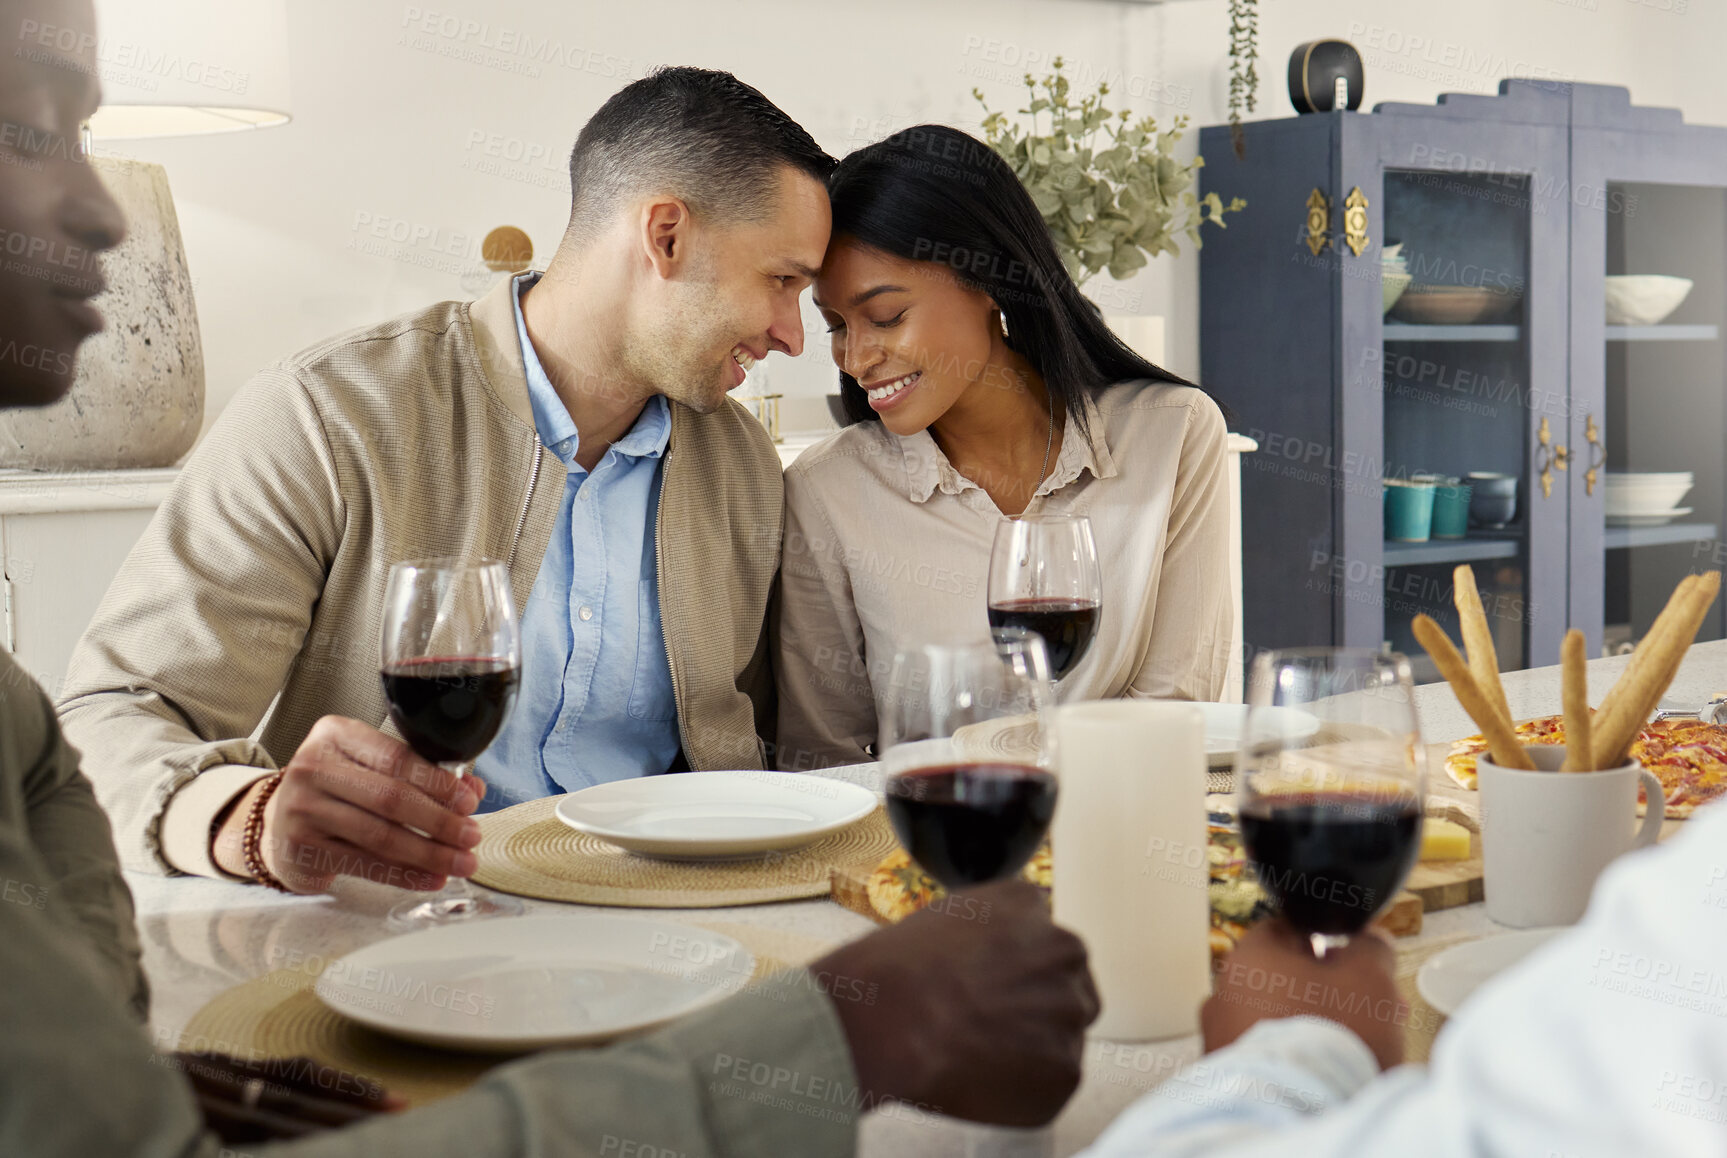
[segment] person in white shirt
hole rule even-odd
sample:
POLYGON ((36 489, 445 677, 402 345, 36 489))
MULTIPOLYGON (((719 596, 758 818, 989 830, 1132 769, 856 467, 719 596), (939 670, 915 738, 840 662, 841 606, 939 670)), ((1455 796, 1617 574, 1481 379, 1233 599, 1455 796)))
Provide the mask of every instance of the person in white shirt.
POLYGON ((1441 1031, 1428 1067, 1401 1066, 1403 1029, 1387 945, 1376 937, 1357 938, 1341 955, 1315 962, 1300 940, 1276 924, 1257 926, 1224 964, 1202 1018, 1208 1056, 1155 1089, 1118 1119, 1082 1158, 1247 1158, 1397 1155, 1403 1158, 1504 1155, 1556 1158, 1658 1155, 1668 1158, 1727 1154, 1727 805, 1702 810, 1672 842, 1622 858, 1602 876, 1583 921, 1480 989, 1441 1031))
POLYGON ((1003 516, 1071 514, 1090 517, 1099 553, 1103 605, 1094 643, 1059 687, 1061 700, 1133 697, 1214 700, 1223 692, 1231 645, 1225 420, 1212 398, 1130 351, 1068 276, 1032 199, 1007 164, 984 143, 955 129, 924 124, 855 152, 840 163, 829 184, 835 226, 813 296, 830 330, 849 426, 802 455, 787 472, 778 644, 779 767, 799 769, 868 760, 895 650, 932 640, 987 641, 987 573, 992 538, 1003 516))

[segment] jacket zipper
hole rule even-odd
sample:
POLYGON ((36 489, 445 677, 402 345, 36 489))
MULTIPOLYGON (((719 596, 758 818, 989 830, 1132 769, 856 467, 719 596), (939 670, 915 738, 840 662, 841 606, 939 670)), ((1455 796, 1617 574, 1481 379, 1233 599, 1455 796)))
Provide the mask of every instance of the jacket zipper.
POLYGON ((512 571, 517 555, 520 538, 524 532, 542 463, 542 448, 540 440, 536 431, 533 440, 531 470, 527 489, 512 538, 506 562, 506 571, 512 571))

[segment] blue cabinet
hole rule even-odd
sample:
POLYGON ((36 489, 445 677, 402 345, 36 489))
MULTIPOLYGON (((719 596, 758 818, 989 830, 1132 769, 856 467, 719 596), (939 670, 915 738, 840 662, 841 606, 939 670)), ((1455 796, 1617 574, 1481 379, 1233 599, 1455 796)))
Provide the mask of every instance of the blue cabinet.
MULTIPOLYGON (((1449 95, 1433 106, 1382 104, 1371 114, 1321 114, 1246 125, 1245 159, 1235 158, 1226 127, 1201 131, 1205 187, 1250 203, 1201 250, 1202 379, 1235 411, 1235 427, 1261 443, 1243 465, 1244 636, 1248 648, 1392 643, 1432 674, 1409 629, 1414 615, 1427 611, 1456 633, 1451 574, 1459 561, 1475 568, 1504 668, 1554 663, 1566 628, 1583 627, 1594 650, 1639 637, 1683 573, 1718 565, 1727 427, 1721 335, 1727 303, 1727 130, 1686 126, 1675 112, 1633 108, 1624 88, 1508 80, 1496 96, 1449 95), (1516 504, 1508 522, 1475 520, 1463 537, 1404 542, 1386 537, 1384 480, 1465 479, 1472 471, 1515 478, 1516 504), (1607 310, 1676 291, 1665 276, 1694 282, 1681 307, 1658 322, 1608 325, 1607 310), (1695 483, 1680 502, 1659 507, 1688 474, 1695 483), (1623 282, 1626 275, 1661 275, 1647 284, 1623 282)), ((1718 607, 1701 637, 1721 637, 1718 607)))

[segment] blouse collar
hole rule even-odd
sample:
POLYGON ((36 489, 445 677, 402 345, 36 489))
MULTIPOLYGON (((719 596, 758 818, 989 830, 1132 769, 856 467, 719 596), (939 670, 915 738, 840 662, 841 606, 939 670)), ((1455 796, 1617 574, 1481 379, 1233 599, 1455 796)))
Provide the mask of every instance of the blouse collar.
MULTIPOLYGON (((1105 479, 1117 475, 1118 468, 1108 446, 1104 425, 1092 394, 1082 394, 1081 404, 1086 420, 1087 433, 1081 436, 1075 424, 1069 423, 1064 433, 1063 445, 1050 474, 1035 493, 1034 497, 1050 494, 1078 480, 1082 473, 1089 470, 1094 478, 1105 479)), ((948 495, 956 495, 968 489, 979 489, 975 483, 958 472, 950 463, 927 428, 911 436, 899 438, 909 497, 913 502, 925 503, 937 489, 948 495)))

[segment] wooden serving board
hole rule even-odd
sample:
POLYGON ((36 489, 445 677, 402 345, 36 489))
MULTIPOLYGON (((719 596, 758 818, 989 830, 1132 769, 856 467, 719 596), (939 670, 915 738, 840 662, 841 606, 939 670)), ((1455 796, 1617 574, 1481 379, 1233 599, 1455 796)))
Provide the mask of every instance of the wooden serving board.
MULTIPOLYGON (((844 908, 864 916, 881 925, 891 923, 875 911, 869 900, 867 888, 867 876, 854 868, 836 867, 831 870, 833 899, 844 908)), ((1399 893, 1393 903, 1374 923, 1394 937, 1414 936, 1421 932, 1424 904, 1420 896, 1406 889, 1399 893)))
POLYGON ((1471 813, 1454 804, 1441 804, 1436 797, 1430 796, 1426 811, 1426 816, 1454 821, 1471 831, 1471 854, 1467 859, 1440 861, 1418 861, 1405 884, 1405 889, 1421 898, 1425 911, 1432 912, 1484 901, 1484 866, 1478 820, 1471 813))

